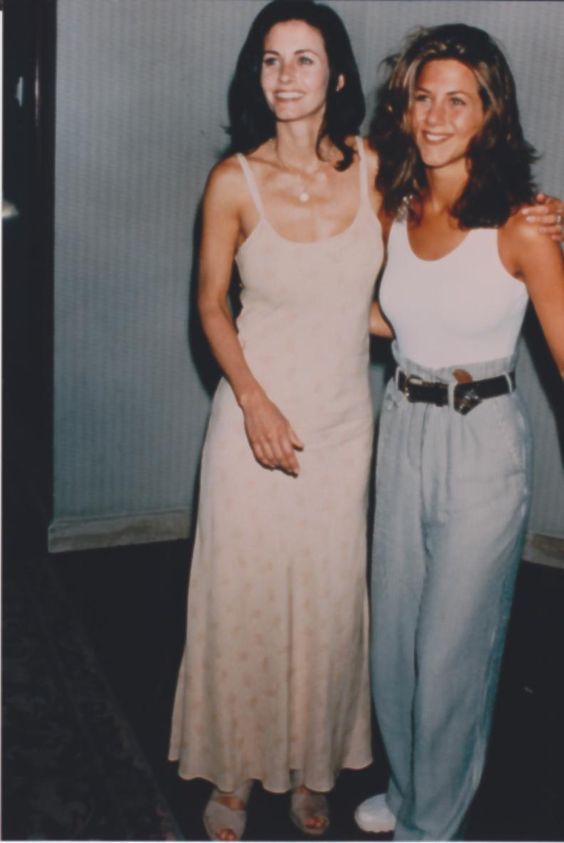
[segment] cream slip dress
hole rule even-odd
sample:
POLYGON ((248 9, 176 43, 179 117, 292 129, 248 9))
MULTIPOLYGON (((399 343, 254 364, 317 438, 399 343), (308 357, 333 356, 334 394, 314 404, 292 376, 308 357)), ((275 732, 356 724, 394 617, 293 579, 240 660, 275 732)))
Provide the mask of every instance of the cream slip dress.
POLYGON ((373 436, 373 416, 369 382, 369 312, 383 251, 380 226, 369 202, 366 165, 361 139, 356 139, 360 160, 360 201, 355 219, 343 232, 323 240, 296 243, 279 235, 269 222, 250 165, 242 155, 238 156, 260 219, 236 257, 242 283, 241 312, 236 325, 250 370, 305 443, 297 478, 259 466, 246 438, 242 413, 226 380, 221 381, 215 394, 202 457, 200 500, 188 596, 187 644, 180 669, 173 716, 170 756, 183 778, 203 777, 228 792, 252 777, 272 792, 287 791, 297 779, 313 790, 329 791, 340 768, 362 768, 371 762, 366 573, 366 526, 367 488, 373 436))

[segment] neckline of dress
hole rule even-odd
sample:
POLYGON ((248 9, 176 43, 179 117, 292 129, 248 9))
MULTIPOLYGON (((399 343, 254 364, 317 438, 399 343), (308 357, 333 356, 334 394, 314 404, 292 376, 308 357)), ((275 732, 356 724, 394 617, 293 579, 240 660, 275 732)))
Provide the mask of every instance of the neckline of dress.
MULTIPOLYGON (((236 256, 238 256, 250 241, 254 238, 255 234, 260 227, 264 225, 274 234, 277 239, 293 247, 309 247, 323 244, 327 244, 340 239, 349 233, 356 225, 366 205, 366 202, 361 201, 353 219, 346 228, 341 231, 327 237, 304 241, 299 241, 286 237, 279 232, 277 230, 263 213, 259 216, 259 220, 248 236, 243 242, 237 251, 236 256)), ((381 222, 371 208, 367 208, 368 211, 373 220, 381 230, 381 222)))
POLYGON ((327 237, 319 238, 312 240, 302 241, 294 240, 283 235, 277 230, 267 217, 263 214, 261 218, 277 237, 285 242, 295 245, 300 245, 307 246, 330 242, 341 237, 349 232, 356 224, 361 213, 363 204, 361 200, 352 221, 341 231, 327 237))

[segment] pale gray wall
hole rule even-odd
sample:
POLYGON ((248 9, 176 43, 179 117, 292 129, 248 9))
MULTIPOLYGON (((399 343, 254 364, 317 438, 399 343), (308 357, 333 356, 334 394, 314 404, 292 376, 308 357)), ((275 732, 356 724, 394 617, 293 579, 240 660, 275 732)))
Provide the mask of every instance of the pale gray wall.
MULTIPOLYGON (((50 545, 55 548, 180 535, 186 533, 208 404, 187 335, 194 220, 207 173, 225 142, 226 92, 240 46, 261 0, 58 0, 56 157, 55 410, 55 508, 50 545)), ((564 7, 558 2, 486 2, 342 0, 333 4, 349 28, 370 104, 373 99, 378 62, 416 25, 460 20, 482 26, 503 42, 515 72, 526 133, 544 155, 537 171, 543 186, 564 197, 564 121, 561 99, 564 70, 564 7)), ((521 376, 533 407, 538 446, 536 494, 532 525, 535 531, 564 536, 564 479, 554 419, 525 354, 521 376)), ((380 392, 382 374, 374 371, 375 394, 380 392)))

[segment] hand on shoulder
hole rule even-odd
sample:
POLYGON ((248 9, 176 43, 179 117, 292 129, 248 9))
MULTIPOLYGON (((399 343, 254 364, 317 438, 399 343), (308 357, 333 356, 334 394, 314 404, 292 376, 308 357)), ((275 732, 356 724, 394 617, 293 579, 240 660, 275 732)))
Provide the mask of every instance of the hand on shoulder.
POLYGON ((520 209, 520 213, 525 216, 529 224, 534 225, 543 234, 548 235, 554 240, 559 243, 564 241, 564 206, 561 199, 543 193, 537 193, 533 205, 528 205, 524 206, 520 209))
POLYGON ((529 222, 519 209, 513 213, 504 225, 500 229, 499 241, 501 258, 508 271, 516 277, 528 282, 532 275, 537 275, 539 270, 561 264, 562 256, 559 244, 529 222))

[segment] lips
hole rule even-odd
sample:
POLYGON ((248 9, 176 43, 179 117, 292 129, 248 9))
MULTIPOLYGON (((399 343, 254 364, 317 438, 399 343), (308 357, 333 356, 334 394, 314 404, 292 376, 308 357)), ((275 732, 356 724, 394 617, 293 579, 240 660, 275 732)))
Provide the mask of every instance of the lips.
POLYGON ((430 144, 437 144, 441 143, 450 138, 450 134, 431 132, 427 131, 423 131, 422 134, 425 141, 430 144))
POLYGON ((275 93, 275 97, 280 100, 287 101, 293 101, 301 98, 302 94, 298 92, 293 92, 279 91, 275 93))

